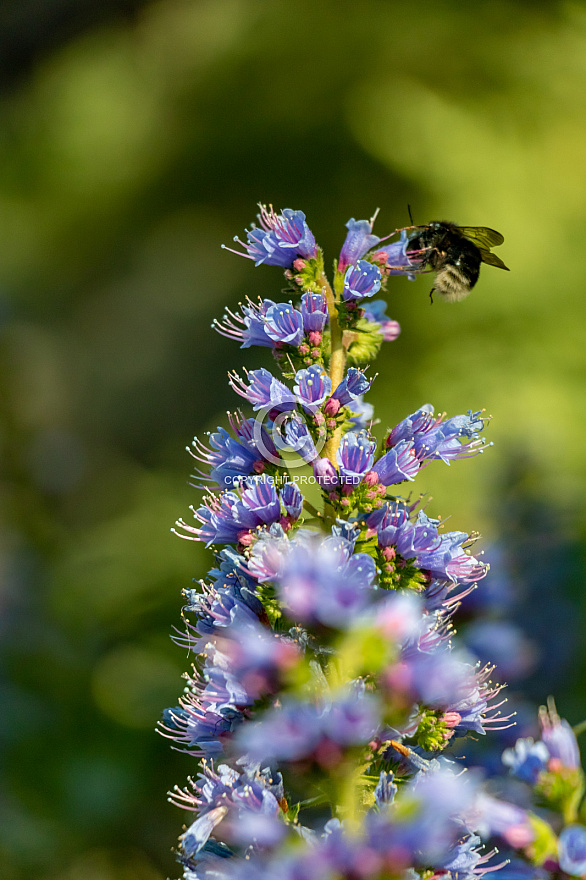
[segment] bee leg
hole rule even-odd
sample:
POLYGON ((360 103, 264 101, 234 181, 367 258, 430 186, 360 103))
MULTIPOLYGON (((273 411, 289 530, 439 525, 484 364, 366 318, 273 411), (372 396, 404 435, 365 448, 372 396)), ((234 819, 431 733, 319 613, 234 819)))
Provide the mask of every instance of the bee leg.
POLYGON ((433 294, 436 288, 432 288, 429 294, 430 300, 430 304, 433 305, 433 294))

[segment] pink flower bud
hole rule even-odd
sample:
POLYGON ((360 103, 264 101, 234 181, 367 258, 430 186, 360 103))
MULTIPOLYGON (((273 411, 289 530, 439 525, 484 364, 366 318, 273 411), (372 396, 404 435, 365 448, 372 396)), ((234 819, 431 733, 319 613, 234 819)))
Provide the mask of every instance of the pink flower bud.
POLYGON ((341 405, 339 401, 335 398, 330 397, 326 402, 323 409, 325 415, 330 416, 334 416, 340 411, 341 405))

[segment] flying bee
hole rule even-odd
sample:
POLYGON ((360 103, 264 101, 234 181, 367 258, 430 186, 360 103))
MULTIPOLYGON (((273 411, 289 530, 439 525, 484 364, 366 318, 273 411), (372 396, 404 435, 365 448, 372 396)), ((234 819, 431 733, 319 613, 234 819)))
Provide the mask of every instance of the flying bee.
POLYGON ((474 227, 458 226, 450 222, 434 221, 428 225, 411 227, 415 230, 409 237, 406 252, 408 257, 422 269, 428 268, 437 274, 430 296, 436 291, 448 302, 455 302, 467 297, 478 280, 481 262, 509 271, 508 267, 489 249, 503 243, 504 238, 498 231, 485 227, 474 227))

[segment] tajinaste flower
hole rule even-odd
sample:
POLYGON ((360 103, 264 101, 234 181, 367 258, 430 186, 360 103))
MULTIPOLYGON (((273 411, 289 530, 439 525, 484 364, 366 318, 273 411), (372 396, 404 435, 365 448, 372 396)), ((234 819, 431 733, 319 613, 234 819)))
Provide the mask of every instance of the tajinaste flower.
POLYGON ((277 215, 271 206, 260 205, 261 212, 258 218, 262 228, 253 228, 247 232, 247 243, 242 242, 237 236, 233 239, 245 249, 245 254, 226 247, 226 249, 255 261, 256 266, 263 264, 280 266, 284 268, 291 268, 297 259, 311 259, 317 257, 317 249, 314 237, 305 220, 305 215, 300 211, 285 209, 277 215))
POLYGON ((502 683, 491 683, 492 665, 478 663, 458 645, 454 624, 458 604, 486 574, 487 565, 470 553, 475 536, 462 531, 448 532, 416 502, 389 494, 436 459, 468 458, 487 448, 479 435, 488 420, 479 411, 447 418, 426 404, 394 427, 378 453, 372 407, 362 399, 372 383, 358 367, 370 364, 384 340, 396 339, 400 327, 385 314, 385 302, 371 299, 396 273, 413 277, 424 268, 421 255, 410 249, 406 229, 390 244, 372 234, 373 221, 350 219, 332 286, 326 277, 322 257, 303 213, 262 207, 258 226, 248 231, 240 253, 256 262, 283 267, 290 302, 244 300, 240 314, 229 311, 215 329, 246 347, 271 347, 282 379, 265 368, 230 374, 230 384, 258 417, 230 416, 231 431, 218 428, 205 444, 195 439, 191 453, 199 464, 194 479, 209 492, 194 510, 195 525, 177 521, 178 535, 216 547, 215 563, 206 582, 184 591, 184 628, 173 637, 194 662, 178 705, 166 711, 160 729, 179 749, 204 759, 198 774, 172 793, 171 800, 194 813, 177 852, 187 880, 381 880, 386 876, 407 880, 473 880, 504 866, 493 862, 494 850, 482 852, 480 838, 495 835, 534 863, 538 851, 555 870, 581 870, 581 840, 576 810, 581 781, 575 735, 551 710, 542 717, 543 743, 517 744, 509 762, 567 822, 559 842, 547 819, 485 792, 480 777, 464 770, 466 738, 509 726, 510 715, 502 715, 502 683), (442 753, 459 736, 456 764, 442 753))
POLYGON ((352 217, 346 225, 348 232, 339 257, 337 268, 339 272, 344 272, 348 266, 356 264, 365 254, 379 243, 380 239, 372 233, 374 217, 370 220, 361 220, 357 221, 352 217))
POLYGON ((350 432, 343 437, 337 455, 337 461, 343 482, 352 486, 358 485, 362 479, 372 468, 376 446, 376 442, 368 436, 367 431, 350 432))
POLYGON ((292 304, 279 303, 272 306, 267 310, 264 322, 267 336, 274 342, 295 347, 299 346, 304 336, 303 318, 301 312, 294 308, 292 304))
POLYGON ((374 264, 364 260, 360 260, 355 266, 350 266, 346 271, 344 278, 344 284, 342 292, 342 297, 345 302, 354 301, 359 301, 367 297, 373 296, 380 290, 381 284, 381 276, 379 268, 374 264))
POLYGON ((265 368, 247 372, 248 385, 235 373, 229 374, 230 384, 234 391, 246 399, 253 405, 253 409, 257 410, 267 407, 282 411, 293 409, 297 406, 297 399, 287 386, 278 380, 265 368))
POLYGON ((241 348, 247 348, 253 345, 265 347, 273 347, 274 341, 268 334, 265 319, 268 311, 276 305, 273 300, 265 299, 256 304, 249 299, 241 306, 242 316, 225 307, 225 314, 221 320, 214 319, 211 326, 221 335, 241 342, 241 348))
POLYGON ((201 523, 201 527, 193 527, 180 520, 176 524, 185 534, 174 530, 179 536, 193 540, 205 541, 207 546, 216 543, 237 543, 248 539, 251 533, 258 528, 278 521, 281 515, 281 507, 279 497, 272 482, 260 479, 248 478, 243 484, 243 488, 236 491, 228 491, 218 496, 207 496, 204 500, 204 506, 193 511, 194 517, 201 523))
MULTIPOLYGON (((252 419, 243 419, 233 415, 229 420, 236 435, 236 440, 223 428, 219 427, 218 431, 209 435, 209 448, 195 437, 192 444, 193 450, 187 447, 187 451, 198 461, 211 468, 209 475, 198 469, 195 478, 218 488, 224 488, 237 485, 250 475, 262 473, 266 468, 267 462, 264 455, 270 455, 273 459, 278 458, 279 454, 267 430, 252 419)), ((199 484, 194 484, 199 488, 204 488, 199 484)))
POLYGON ((328 322, 328 316, 326 296, 321 293, 315 293, 309 292, 304 294, 301 299, 301 311, 304 329, 306 333, 321 333, 328 322))
POLYGON ((379 325, 384 341, 393 341, 397 339, 400 334, 400 326, 397 321, 389 319, 386 313, 386 309, 387 303, 383 300, 368 300, 360 304, 365 316, 369 322, 379 325))
POLYGON ((570 825, 563 829, 560 835, 558 852, 560 868, 568 874, 572 876, 583 876, 586 872, 586 829, 583 825, 570 825))
POLYGON ((342 406, 352 406, 357 402, 359 398, 369 390, 373 380, 369 380, 360 369, 353 368, 349 368, 345 377, 342 381, 336 388, 327 402, 324 408, 324 413, 329 416, 335 416, 342 406))
POLYGON ((388 244, 371 255, 371 259, 383 267, 386 274, 393 275, 402 274, 407 275, 410 280, 414 280, 416 271, 421 268, 421 264, 417 259, 416 255, 411 251, 409 254, 409 239, 405 230, 401 230, 400 234, 400 238, 398 242, 388 244))
POLYGON ((431 404, 426 404, 395 427, 388 436, 387 444, 390 448, 405 440, 412 440, 417 457, 422 461, 439 458, 447 464, 454 458, 463 458, 478 454, 486 448, 482 440, 478 439, 478 431, 483 430, 485 419, 481 419, 481 413, 469 411, 467 415, 455 416, 444 422, 444 415, 435 418, 431 404), (470 442, 459 442, 463 438, 468 438, 470 442))
POLYGON ((317 365, 313 365, 305 369, 299 370, 295 376, 296 384, 294 387, 294 391, 302 407, 310 412, 315 412, 324 402, 331 392, 331 381, 325 372, 323 368, 317 365))

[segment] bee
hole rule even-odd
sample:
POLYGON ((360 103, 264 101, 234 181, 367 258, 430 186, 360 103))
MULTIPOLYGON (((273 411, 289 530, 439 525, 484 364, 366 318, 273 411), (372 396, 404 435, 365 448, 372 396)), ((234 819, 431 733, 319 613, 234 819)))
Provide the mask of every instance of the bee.
POLYGON ((467 297, 478 280, 481 262, 509 271, 508 267, 489 249, 503 243, 504 238, 498 231, 485 227, 466 227, 443 221, 434 221, 428 225, 411 227, 414 231, 409 237, 406 253, 409 258, 418 264, 420 269, 428 268, 437 274, 430 295, 433 303, 433 294, 436 290, 447 302, 456 302, 467 297))

